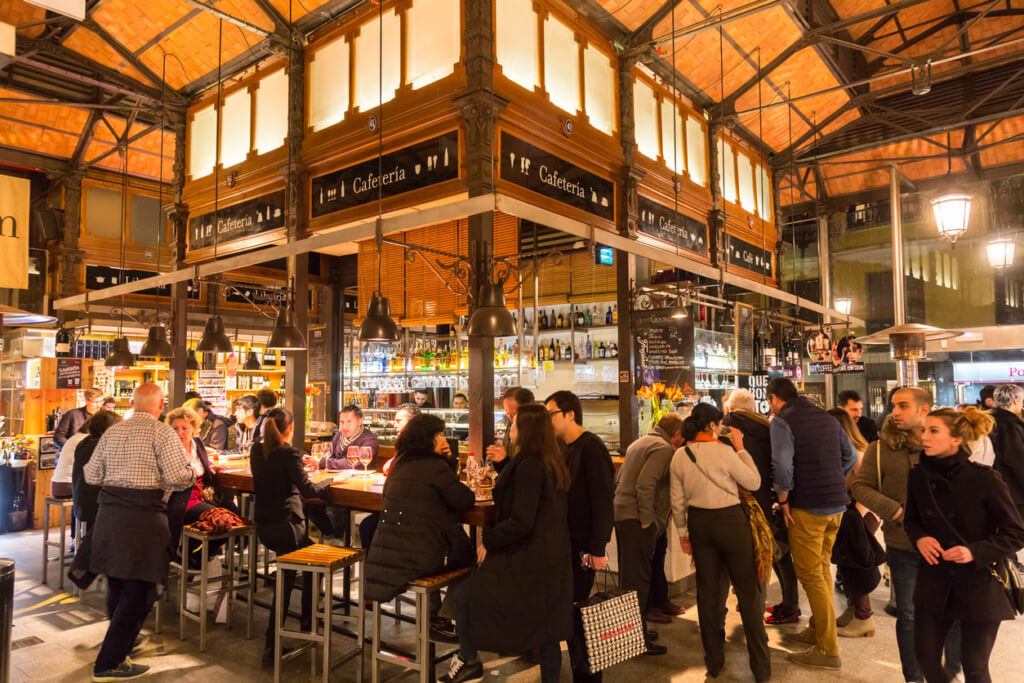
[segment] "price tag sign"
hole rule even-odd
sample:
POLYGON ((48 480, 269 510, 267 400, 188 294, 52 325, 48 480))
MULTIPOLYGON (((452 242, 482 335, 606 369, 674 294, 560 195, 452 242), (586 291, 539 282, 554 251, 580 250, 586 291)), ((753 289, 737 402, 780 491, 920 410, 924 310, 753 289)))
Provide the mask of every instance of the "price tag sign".
POLYGON ((543 363, 543 370, 548 371, 553 371, 554 369, 554 361, 549 360, 545 360, 543 363))

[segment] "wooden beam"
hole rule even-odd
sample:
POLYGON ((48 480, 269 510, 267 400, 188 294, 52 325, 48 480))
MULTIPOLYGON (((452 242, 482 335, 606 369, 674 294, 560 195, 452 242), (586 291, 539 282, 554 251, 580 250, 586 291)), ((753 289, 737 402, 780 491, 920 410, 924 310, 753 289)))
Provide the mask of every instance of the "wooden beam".
POLYGON ((61 174, 68 172, 70 168, 66 160, 26 150, 0 145, 0 163, 8 166, 38 170, 43 172, 61 174))
POLYGON ((90 19, 85 23, 85 27, 97 34, 125 60, 150 80, 154 85, 166 87, 167 92, 171 94, 171 99, 183 104, 187 101, 177 90, 163 83, 161 77, 154 72, 134 53, 116 39, 98 23, 90 19))
POLYGON ((126 125, 124 134, 111 149, 86 162, 82 168, 88 168, 96 164, 107 157, 119 151, 128 147, 134 142, 143 137, 160 128, 160 123, 152 124, 135 135, 130 137, 126 137, 129 131, 130 123, 126 125))
POLYGON ((80 135, 79 140, 73 153, 69 165, 73 168, 79 168, 84 154, 89 144, 92 139, 94 130, 102 115, 101 110, 93 110, 90 114, 84 127, 80 135))

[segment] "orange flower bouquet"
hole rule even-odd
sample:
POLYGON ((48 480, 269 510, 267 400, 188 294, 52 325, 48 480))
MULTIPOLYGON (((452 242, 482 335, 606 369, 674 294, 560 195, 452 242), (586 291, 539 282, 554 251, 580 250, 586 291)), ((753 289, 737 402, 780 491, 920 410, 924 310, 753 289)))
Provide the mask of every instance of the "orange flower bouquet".
POLYGON ((645 385, 636 392, 638 398, 643 400, 650 401, 652 415, 644 430, 644 434, 649 433, 670 409, 663 409, 662 404, 666 401, 670 404, 683 399, 685 395, 682 389, 675 385, 667 386, 659 381, 650 386, 645 385))

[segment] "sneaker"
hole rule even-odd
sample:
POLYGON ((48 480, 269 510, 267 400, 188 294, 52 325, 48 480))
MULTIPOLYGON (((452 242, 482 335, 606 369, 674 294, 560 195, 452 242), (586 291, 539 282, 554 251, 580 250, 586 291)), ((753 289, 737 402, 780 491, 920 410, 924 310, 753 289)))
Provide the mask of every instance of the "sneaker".
POLYGON ((794 612, 789 613, 781 611, 781 606, 776 605, 765 618, 765 623, 769 625, 780 625, 798 623, 802 612, 798 609, 794 612))
POLYGON ((448 673, 444 676, 437 679, 438 683, 466 683, 483 680, 483 669, 482 664, 479 660, 472 663, 467 663, 463 661, 459 653, 455 653, 451 660, 448 673))
POLYGON ((113 669, 94 673, 92 677, 93 681, 99 683, 134 679, 145 675, 149 672, 150 666, 135 664, 130 657, 126 657, 122 663, 113 669))
POLYGON ((446 619, 435 617, 431 619, 430 632, 430 639, 437 642, 452 644, 458 644, 458 639, 457 632, 453 622, 446 619))
POLYGON ((668 650, 666 646, 655 643, 651 641, 646 641, 646 648, 643 654, 647 656, 658 656, 666 654, 668 650))
POLYGON ((785 633, 782 638, 787 641, 808 645, 816 645, 817 641, 815 631, 810 628, 806 628, 800 631, 785 633))
POLYGON ((655 641, 659 639, 660 635, 657 631, 652 629, 648 629, 644 635, 646 641, 651 642, 655 641))
POLYGON ((787 655, 788 660, 800 665, 815 668, 831 669, 836 670, 841 669, 841 658, 837 655, 829 655, 825 653, 817 647, 813 647, 808 650, 801 652, 795 652, 787 655))

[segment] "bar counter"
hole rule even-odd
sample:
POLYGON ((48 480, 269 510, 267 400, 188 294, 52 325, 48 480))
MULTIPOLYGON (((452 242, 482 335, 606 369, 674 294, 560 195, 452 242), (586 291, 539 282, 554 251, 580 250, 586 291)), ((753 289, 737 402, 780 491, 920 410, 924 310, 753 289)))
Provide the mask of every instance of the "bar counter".
MULTIPOLYGON (((380 477, 355 476, 331 483, 328 504, 361 511, 378 511, 382 509, 383 501, 382 487, 373 485, 380 482, 380 477)), ((221 467, 215 466, 214 486, 235 489, 239 491, 252 493, 254 489, 252 475, 247 466, 240 465, 221 467)), ((493 501, 479 501, 461 516, 461 522, 477 527, 489 526, 495 522, 496 510, 493 501)), ((336 477, 336 473, 318 471, 309 475, 314 484, 336 477)))

